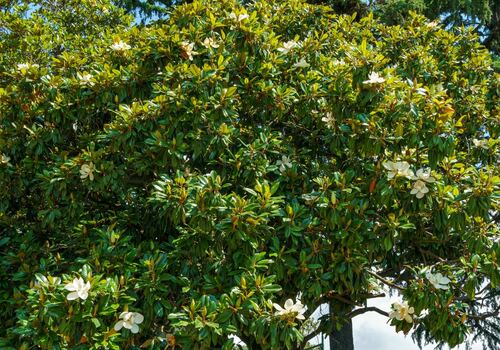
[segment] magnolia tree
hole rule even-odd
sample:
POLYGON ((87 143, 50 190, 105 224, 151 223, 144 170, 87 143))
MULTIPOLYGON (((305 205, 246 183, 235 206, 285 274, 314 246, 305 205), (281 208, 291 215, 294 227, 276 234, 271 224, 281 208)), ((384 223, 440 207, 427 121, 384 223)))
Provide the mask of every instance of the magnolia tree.
POLYGON ((410 16, 403 26, 385 26, 373 19, 334 15, 329 9, 294 1, 258 1, 244 8, 232 0, 200 2, 179 6, 164 20, 138 27, 120 10, 103 0, 38 1, 36 6, 12 6, 0 11, 0 312, 2 349, 123 349, 128 348, 177 349, 303 349, 314 335, 345 330, 354 316, 373 311, 386 315, 395 331, 412 332, 421 339, 455 346, 473 335, 493 349, 498 338, 499 248, 498 105, 499 75, 492 70, 490 56, 470 31, 451 33, 419 16, 410 16), (390 292, 394 301, 382 309, 366 306, 367 300, 390 292), (320 304, 329 303, 330 313, 313 322, 310 315, 320 304))

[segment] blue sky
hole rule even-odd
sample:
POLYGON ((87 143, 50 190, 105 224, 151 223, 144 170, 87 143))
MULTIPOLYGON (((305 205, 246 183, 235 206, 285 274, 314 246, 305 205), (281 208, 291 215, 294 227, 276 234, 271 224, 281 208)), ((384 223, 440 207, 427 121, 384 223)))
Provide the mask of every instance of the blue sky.
MULTIPOLYGON (((395 328, 388 324, 388 318, 375 312, 369 312, 362 315, 355 317, 353 321, 354 339, 355 350, 418 350, 419 348, 413 341, 410 334, 406 336, 402 333, 396 333, 395 328)), ((397 300, 397 297, 383 297, 385 298, 371 299, 368 305, 372 306, 376 306, 382 310, 389 311, 391 303, 397 300)), ((483 346, 477 343, 472 346, 472 350, 483 350, 483 346)), ((436 346, 431 344, 424 347, 423 350, 432 350, 436 346)), ((464 350, 466 346, 459 346, 452 350, 464 350)), ((329 346, 328 341, 325 341, 325 350, 329 350, 329 346)), ((321 312, 327 312, 326 305, 321 312)))

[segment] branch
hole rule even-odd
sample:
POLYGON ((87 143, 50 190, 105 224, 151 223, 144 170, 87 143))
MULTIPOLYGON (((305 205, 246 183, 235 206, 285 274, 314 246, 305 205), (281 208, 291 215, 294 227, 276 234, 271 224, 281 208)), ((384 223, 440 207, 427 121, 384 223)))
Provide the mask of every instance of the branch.
POLYGON ((382 293, 378 294, 369 294, 365 297, 368 299, 374 298, 385 297, 386 295, 385 293, 382 293))
POLYGON ((500 312, 500 308, 497 308, 497 309, 491 312, 477 315, 466 315, 470 318, 476 320, 483 320, 490 317, 494 317, 498 316, 500 312))
POLYGON ((425 259, 424 255, 430 256, 434 258, 435 258, 441 262, 446 262, 446 260, 440 257, 432 252, 419 247, 418 249, 419 249, 422 254, 425 263, 425 259))
POLYGON ((373 272, 369 270, 365 270, 365 271, 379 280, 385 284, 396 289, 403 291, 406 289, 393 283, 385 279, 374 272, 373 272))
POLYGON ((312 332, 303 338, 302 345, 301 343, 300 349, 303 349, 308 342, 310 340, 316 336, 320 333, 321 333, 321 327, 319 326, 318 325, 317 329, 312 332))
POLYGON ((378 313, 384 316, 388 317, 389 315, 388 313, 376 307, 372 306, 368 307, 367 307, 354 310, 346 315, 348 318, 352 318, 359 315, 364 314, 362 313, 373 311, 378 313))

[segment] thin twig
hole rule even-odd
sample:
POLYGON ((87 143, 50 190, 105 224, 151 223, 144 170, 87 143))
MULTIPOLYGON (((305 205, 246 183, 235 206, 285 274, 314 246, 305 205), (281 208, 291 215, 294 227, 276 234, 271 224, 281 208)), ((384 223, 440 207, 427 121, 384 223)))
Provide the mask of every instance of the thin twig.
POLYGON ((374 272, 373 272, 369 270, 364 270, 385 284, 389 286, 397 289, 403 291, 406 289, 393 283, 385 279, 374 272))

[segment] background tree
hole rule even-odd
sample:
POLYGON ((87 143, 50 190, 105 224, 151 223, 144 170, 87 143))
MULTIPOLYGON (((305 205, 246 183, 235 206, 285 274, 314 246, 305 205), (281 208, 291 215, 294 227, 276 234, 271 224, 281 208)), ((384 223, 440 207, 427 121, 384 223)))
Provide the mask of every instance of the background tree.
POLYGON ((453 345, 464 342, 469 331, 494 349, 498 338, 498 224, 493 217, 498 211, 498 75, 491 69, 492 59, 471 30, 450 32, 414 14, 399 27, 388 26, 370 17, 336 16, 330 9, 294 1, 259 2, 243 7, 234 1, 196 2, 175 8, 166 22, 133 27, 130 17, 104 0, 41 2, 37 8, 15 7, 1 13, 0 49, 0 258, 1 347, 8 348, 130 348, 134 346, 189 349, 234 348, 236 335, 251 349, 302 348, 315 333, 342 329, 356 315, 373 311, 389 316, 396 331, 415 331, 425 339, 453 345), (329 302, 332 313, 320 319, 317 330, 303 335, 301 325, 318 305, 329 302), (383 310, 365 306, 368 299, 380 296, 380 283, 399 300, 383 310), (77 12, 82 21, 69 21, 77 12))

